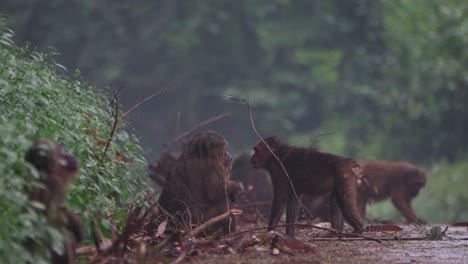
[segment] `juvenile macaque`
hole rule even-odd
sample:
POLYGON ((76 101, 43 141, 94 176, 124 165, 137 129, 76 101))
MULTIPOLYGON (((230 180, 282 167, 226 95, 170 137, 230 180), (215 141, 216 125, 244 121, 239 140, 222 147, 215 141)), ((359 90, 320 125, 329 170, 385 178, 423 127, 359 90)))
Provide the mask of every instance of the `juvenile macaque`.
POLYGON ((78 165, 76 160, 71 154, 64 151, 59 143, 46 139, 42 139, 35 142, 26 154, 25 160, 30 163, 37 169, 40 174, 39 182, 42 186, 34 188, 30 194, 30 200, 43 204, 48 222, 62 233, 64 237, 64 252, 60 254, 56 252, 51 248, 51 263, 75 263, 75 251, 76 245, 83 239, 83 226, 81 221, 78 216, 66 208, 65 201, 66 192, 73 180, 77 178, 78 174, 78 165))
POLYGON ((239 186, 240 191, 239 195, 245 199, 241 202, 253 204, 260 203, 260 205, 244 209, 245 212, 257 207, 262 215, 268 215, 271 210, 271 202, 273 195, 272 185, 270 181, 270 176, 264 171, 254 169, 250 161, 250 154, 243 154, 234 159, 231 174, 231 180, 236 182, 239 186))
POLYGON ((376 201, 380 201, 391 198, 393 204, 405 217, 409 223, 425 223, 425 221, 417 218, 411 206, 411 200, 417 196, 420 190, 426 184, 426 175, 424 170, 408 162, 395 162, 376 160, 359 160, 358 163, 362 166, 363 176, 362 181, 358 187, 358 206, 363 216, 365 215, 367 203, 376 201))
MULTIPOLYGON (((212 131, 207 131, 198 134, 189 141, 180 157, 173 163, 173 172, 168 176, 160 197, 159 202, 163 209, 175 216, 175 221, 181 221, 190 227, 193 225, 198 225, 214 217, 222 214, 231 209, 238 188, 236 183, 229 180, 229 172, 231 167, 232 159, 227 150, 228 146, 228 142, 220 135, 212 131)), ((207 230, 206 234, 212 234, 220 230, 224 233, 235 231, 235 227, 234 218, 232 217, 218 223, 207 230)))
POLYGON ((270 137, 257 143, 254 148, 255 152, 251 159, 254 168, 267 170, 271 177, 273 185, 273 199, 269 225, 270 230, 277 225, 286 206, 286 223, 291 225, 286 226, 286 234, 294 236, 294 226, 300 206, 297 198, 306 193, 316 198, 331 193, 331 223, 332 227, 339 230, 343 230, 343 217, 354 228, 354 232, 362 232, 363 222, 356 204, 357 181, 361 172, 360 166, 354 160, 318 151, 312 148, 298 148, 290 146, 276 138, 270 137), (274 158, 273 152, 278 158, 274 158))
POLYGON ((170 153, 168 152, 163 152, 159 158, 149 166, 149 175, 151 179, 161 187, 165 185, 166 180, 170 174, 172 174, 174 170, 174 165, 177 159, 177 158, 170 153))

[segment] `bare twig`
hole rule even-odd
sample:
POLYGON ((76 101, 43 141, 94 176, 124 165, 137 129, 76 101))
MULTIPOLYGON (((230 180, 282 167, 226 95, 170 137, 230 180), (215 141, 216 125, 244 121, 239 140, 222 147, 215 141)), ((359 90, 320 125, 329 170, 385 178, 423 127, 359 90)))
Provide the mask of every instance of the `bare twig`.
MULTIPOLYGON (((304 227, 310 227, 321 230, 330 232, 336 235, 346 237, 357 237, 373 241, 380 243, 382 242, 381 240, 376 238, 370 237, 360 234, 354 233, 350 233, 329 228, 319 226, 310 224, 284 224, 280 225, 271 226, 272 228, 283 227, 291 226, 304 227)), ((233 234, 226 235, 225 237, 231 236, 235 236, 246 233, 250 233, 255 231, 268 229, 270 227, 258 227, 260 228, 255 228, 241 231, 233 234)))
MULTIPOLYGON (((396 240, 411 241, 427 240, 429 238, 426 236, 422 236, 424 237, 386 237, 380 238, 377 240, 384 241, 392 241, 396 240)), ((349 238, 312 238, 313 241, 351 241, 362 240, 366 240, 365 238, 359 237, 353 237, 349 238)))
POLYGON ((265 202, 261 201, 259 202, 253 202, 249 203, 237 204, 236 207, 240 208, 244 208, 255 207, 271 205, 271 202, 265 202))
POLYGON ((318 142, 318 138, 325 136, 333 135, 336 133, 334 132, 329 132, 327 133, 318 134, 314 136, 313 137, 310 141, 312 146, 314 143, 318 142))
POLYGON ((127 115, 137 108, 143 103, 151 99, 160 95, 166 91, 168 89, 164 89, 162 90, 157 92, 153 94, 148 97, 137 103, 133 106, 127 111, 122 115, 120 116, 120 120, 122 120, 127 115))
POLYGON ((157 96, 158 96, 167 90, 168 89, 164 89, 153 94, 148 97, 137 103, 127 111, 123 114, 119 116, 118 111, 119 106, 118 101, 119 97, 118 95, 123 86, 124 85, 120 86, 118 90, 113 89, 113 100, 115 109, 114 110, 114 121, 110 135, 106 143, 102 158, 105 157, 107 151, 108 151, 111 142, 118 127, 118 126, 123 119, 124 118, 131 112, 138 107, 143 103, 157 96))
POLYGON ((195 237, 201 232, 210 226, 219 222, 231 216, 232 215, 236 215, 244 213, 241 210, 237 209, 232 209, 218 216, 212 218, 204 223, 200 225, 196 228, 190 231, 187 235, 189 237, 195 237))
POLYGON ((212 117, 207 119, 204 121, 197 124, 193 126, 188 130, 174 138, 164 149, 162 152, 163 153, 167 152, 170 148, 173 145, 182 139, 186 137, 195 130, 210 123, 223 118, 230 115, 231 114, 226 112, 212 117))
POLYGON ((114 87, 113 92, 113 100, 115 109, 113 114, 114 120, 113 124, 109 138, 106 143, 102 158, 103 157, 104 157, 110 145, 110 143, 114 135, 120 121, 119 118, 118 110, 119 106, 118 101, 119 97, 119 93, 123 87, 125 85, 123 84, 116 90, 114 87))

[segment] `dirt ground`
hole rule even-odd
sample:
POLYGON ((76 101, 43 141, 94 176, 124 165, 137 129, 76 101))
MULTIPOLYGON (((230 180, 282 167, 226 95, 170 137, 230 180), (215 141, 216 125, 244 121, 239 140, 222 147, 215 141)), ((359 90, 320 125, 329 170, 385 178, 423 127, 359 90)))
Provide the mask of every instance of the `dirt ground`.
MULTIPOLYGON (((468 227, 449 227, 440 240, 429 240, 428 236, 433 226, 422 226, 397 225, 403 229, 401 231, 367 232, 362 234, 366 236, 380 239, 381 243, 360 238, 348 238, 340 240, 336 238, 328 239, 318 239, 314 237, 315 232, 309 228, 296 231, 296 239, 315 249, 316 253, 303 253, 285 246, 279 250, 278 254, 274 255, 268 244, 247 248, 245 253, 239 254, 208 254, 198 257, 192 258, 190 262, 195 263, 221 263, 225 264, 236 263, 359 263, 468 263, 468 227)), ((442 231, 447 227, 440 224, 442 231)), ((260 231, 257 236, 263 236, 260 231)))

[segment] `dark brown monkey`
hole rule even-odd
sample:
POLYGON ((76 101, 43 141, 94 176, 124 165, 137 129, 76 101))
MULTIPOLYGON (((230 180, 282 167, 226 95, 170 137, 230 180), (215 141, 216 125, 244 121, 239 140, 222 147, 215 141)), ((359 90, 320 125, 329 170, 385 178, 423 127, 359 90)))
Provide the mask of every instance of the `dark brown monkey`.
POLYGON ((426 182, 426 175, 423 169, 407 162, 395 162, 376 160, 360 160, 357 162, 361 165, 363 174, 362 182, 358 186, 358 206, 363 216, 365 216, 366 207, 367 203, 375 201, 381 201, 390 197, 394 205, 405 217, 409 223, 425 223, 425 221, 417 218, 411 206, 411 200, 417 196, 421 188, 425 186, 426 182))
POLYGON ((314 221, 319 222, 330 222, 330 194, 318 197, 311 196, 303 193, 301 201, 303 208, 304 212, 300 212, 300 217, 304 213, 307 218, 314 221))
POLYGON ((161 187, 165 185, 166 178, 168 178, 168 175, 172 174, 174 168, 173 164, 174 165, 177 159, 175 156, 170 153, 166 151, 161 154, 161 155, 158 159, 151 164, 149 166, 149 175, 151 179, 161 187))
POLYGON ((271 210, 271 202, 273 195, 272 185, 270 181, 270 176, 264 171, 256 170, 252 167, 249 154, 242 154, 234 159, 231 172, 231 180, 235 181, 239 186, 240 196, 244 197, 247 203, 251 203, 264 202, 268 204, 258 206, 259 210, 262 215, 268 215, 271 210))
MULTIPOLYGON (((173 173, 168 176, 160 197, 159 202, 163 209, 173 215, 178 216, 174 220, 183 222, 190 227, 192 225, 198 225, 214 217, 226 212, 232 207, 238 187, 236 183, 229 180, 229 172, 232 162, 232 158, 227 150, 228 146, 228 142, 220 135, 212 131, 207 131, 198 134, 191 139, 187 144, 183 152, 173 165, 173 173)), ((220 229, 225 233, 232 232, 235 230, 234 218, 229 218, 212 227, 206 232, 210 234, 214 233, 220 229)))
POLYGON ((40 172, 40 177, 39 181, 42 186, 33 189, 30 194, 30 200, 44 204, 47 221, 64 235, 64 253, 58 253, 51 248, 51 263, 75 263, 75 251, 76 245, 83 239, 83 226, 80 218, 71 211, 65 207, 66 192, 73 180, 77 178, 78 174, 78 165, 76 160, 71 154, 64 151, 59 143, 45 139, 42 139, 35 142, 26 154, 25 160, 32 164, 40 172))
MULTIPOLYGON (((339 230, 343 230, 343 217, 354 228, 354 232, 362 232, 363 222, 356 204, 357 181, 360 176, 360 167, 354 160, 318 151, 314 149, 298 148, 290 146, 276 138, 270 137, 258 142, 254 148, 255 152, 251 159, 254 168, 267 170, 271 177, 274 189, 272 208, 269 223, 270 231, 278 222, 286 205, 286 224, 295 224, 299 209, 299 203, 294 192, 300 197, 303 192, 317 198, 331 192, 331 223, 332 227, 339 230), (287 172, 289 179, 286 175, 281 164, 287 172), (279 161, 273 156, 272 152, 278 157, 279 161)), ((294 236, 294 225, 288 225, 285 230, 288 235, 294 236)))

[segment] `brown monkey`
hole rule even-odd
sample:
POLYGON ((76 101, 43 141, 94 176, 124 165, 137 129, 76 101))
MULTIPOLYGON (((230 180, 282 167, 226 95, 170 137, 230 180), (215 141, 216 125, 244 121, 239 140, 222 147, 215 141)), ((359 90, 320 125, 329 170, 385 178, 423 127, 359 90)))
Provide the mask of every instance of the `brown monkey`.
POLYGON ((65 207, 66 192, 73 180, 77 178, 78 174, 78 165, 76 160, 71 154, 64 151, 59 143, 45 139, 42 139, 35 142, 26 154, 25 160, 33 165, 39 171, 40 175, 39 183, 43 186, 33 189, 30 194, 30 200, 44 204, 47 221, 64 235, 64 253, 59 253, 51 248, 51 263, 75 263, 75 251, 76 245, 83 239, 83 226, 79 217, 71 211, 65 207))
POLYGON ((158 159, 151 164, 149 166, 149 177, 162 188, 165 184, 166 180, 171 173, 172 175, 174 168, 173 164, 174 165, 177 159, 175 156, 170 153, 166 151, 161 154, 161 155, 158 159))
MULTIPOLYGON (((318 197, 311 196, 307 194, 303 194, 301 201, 305 215, 308 219, 320 222, 330 222, 330 197, 331 193, 318 197)), ((300 214, 301 216, 301 211, 300 214)))
POLYGON ((360 167, 354 160, 318 151, 314 149, 298 148, 290 146, 276 138, 270 137, 257 143, 254 148, 255 152, 251 159, 254 168, 267 170, 271 177, 273 185, 273 201, 269 224, 270 231, 278 222, 286 205, 286 223, 291 225, 286 226, 286 234, 294 236, 294 224, 298 215, 299 203, 297 199, 304 193, 317 197, 331 193, 331 223, 332 227, 339 230, 343 230, 343 217, 354 228, 354 232, 362 232, 363 223, 356 204, 356 195, 357 181, 360 176, 360 167), (279 157, 278 161, 272 153, 279 157), (289 177, 284 173, 283 166, 289 177))
POLYGON ((426 180, 426 175, 423 169, 407 162, 395 162, 376 160, 360 160, 357 162, 361 165, 363 174, 362 182, 358 186, 358 206, 363 216, 365 216, 366 206, 368 202, 381 201, 391 197, 392 202, 397 209, 403 214, 409 223, 425 223, 425 221, 417 218, 411 206, 411 200, 417 196, 421 188, 425 186, 426 180))
MULTIPOLYGON (((168 176, 160 197, 159 202, 163 209, 173 215, 178 216, 172 220, 182 221, 189 226, 193 224, 197 225, 226 212, 230 209, 235 199, 235 195, 237 191, 237 185, 234 181, 229 181, 229 171, 231 167, 232 159, 227 149, 228 143, 225 138, 212 131, 208 131, 197 134, 187 144, 183 152, 173 165, 173 173, 168 176)), ((225 233, 231 232, 235 230, 234 218, 229 218, 212 227, 207 232, 208 234, 213 233, 221 229, 225 233)))
POLYGON ((242 193, 247 203, 266 202, 269 204, 258 206, 259 210, 262 215, 267 215, 271 210, 271 202, 273 195, 273 191, 269 176, 265 171, 256 170, 252 167, 249 154, 243 154, 234 159, 231 172, 231 180, 235 181, 239 186, 239 197, 242 193))

